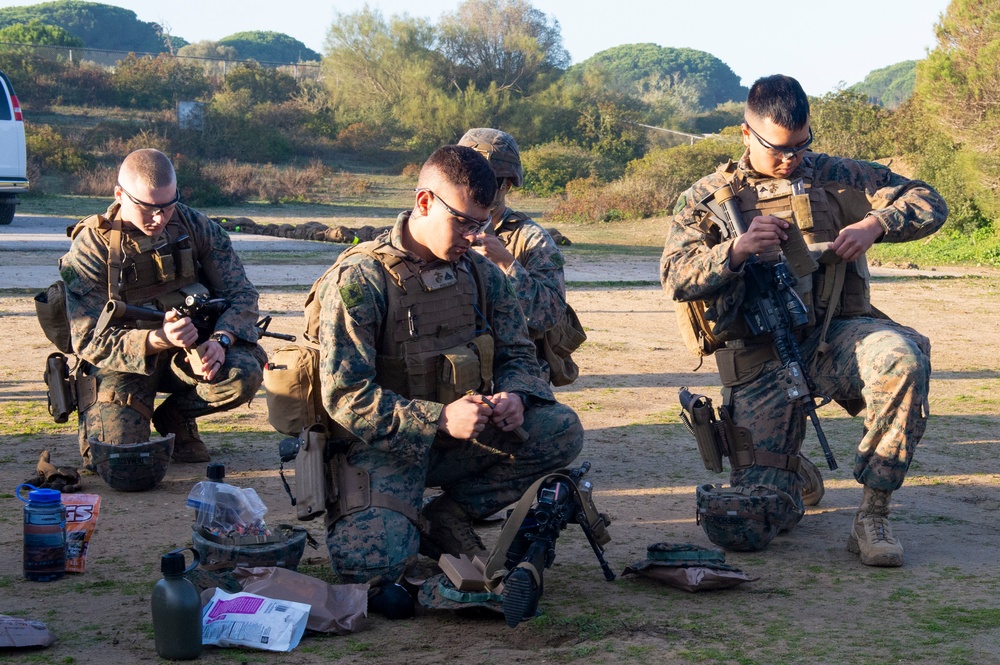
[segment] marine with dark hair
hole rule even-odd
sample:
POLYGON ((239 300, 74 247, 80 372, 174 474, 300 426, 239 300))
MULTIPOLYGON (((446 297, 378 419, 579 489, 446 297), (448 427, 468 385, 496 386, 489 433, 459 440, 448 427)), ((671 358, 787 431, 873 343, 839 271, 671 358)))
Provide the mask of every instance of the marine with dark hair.
POLYGON ((806 425, 802 401, 791 401, 779 381, 783 368, 769 335, 752 335, 741 310, 747 290, 743 269, 747 261, 784 262, 798 279, 794 288, 808 312, 808 323, 795 331, 817 394, 837 400, 852 416, 864 412, 863 431, 853 459, 853 474, 864 492, 846 544, 868 566, 902 566, 903 550, 888 521, 891 493, 901 486, 927 422, 930 341, 911 328, 895 323, 871 305, 866 251, 876 242, 904 242, 926 237, 941 227, 947 216, 946 203, 927 183, 902 177, 880 164, 813 153, 808 100, 797 80, 777 74, 757 80, 750 91, 741 132, 746 151, 738 163, 727 163, 679 196, 660 261, 663 288, 676 301, 704 301, 713 330, 724 346, 715 353, 723 389, 723 406, 736 428, 745 428, 756 455, 751 463, 733 461, 732 490, 723 497, 699 491, 699 509, 711 513, 712 502, 725 502, 730 509, 705 529, 716 544, 763 548, 780 529, 792 527, 803 516, 803 477, 822 482, 815 469, 800 453, 806 425), (706 203, 728 186, 735 194, 745 233, 727 236, 723 222, 706 203), (772 527, 765 538, 756 536, 772 527))
POLYGON ((485 517, 516 501, 535 479, 570 463, 582 449, 583 429, 574 411, 556 402, 547 383, 540 378, 535 354, 517 298, 506 278, 495 265, 470 249, 475 238, 489 223, 497 181, 486 160, 469 147, 445 146, 434 152, 421 169, 412 210, 399 215, 390 233, 348 249, 316 284, 307 302, 307 318, 317 317, 323 403, 335 425, 343 454, 331 470, 340 480, 340 494, 327 504, 327 539, 332 567, 344 582, 394 583, 419 552, 435 557, 443 553, 484 555, 488 552, 472 527, 474 518, 485 517), (424 487, 439 487, 444 491, 423 507, 424 487))
POLYGON ((471 147, 486 158, 496 174, 497 192, 492 205, 491 222, 477 238, 472 249, 494 262, 511 280, 526 318, 530 336, 536 343, 539 364, 545 379, 552 379, 552 370, 556 369, 556 385, 563 385, 575 379, 575 373, 560 379, 566 360, 548 357, 560 367, 552 368, 546 357, 543 338, 546 332, 566 323, 568 318, 564 274, 564 258, 549 233, 528 216, 508 207, 506 199, 511 189, 523 185, 523 172, 517 143, 510 134, 493 128, 475 128, 468 131, 459 141, 459 145, 471 147))
POLYGON ((122 462, 114 471, 102 463, 122 458, 125 445, 149 443, 152 424, 164 438, 147 448, 163 448, 162 461, 207 462, 211 457, 197 430, 196 418, 248 403, 261 384, 266 355, 257 343, 258 293, 247 277, 225 229, 179 201, 175 171, 168 157, 158 150, 144 149, 131 152, 121 164, 112 204, 105 213, 85 218, 73 229, 71 250, 59 260, 59 269, 66 288, 66 300, 74 350, 81 359, 82 371, 78 378, 80 448, 86 465, 95 467, 115 489, 150 489, 163 475, 149 474, 149 451, 144 449, 130 464, 122 462), (192 320, 174 310, 190 295, 222 299, 229 303, 203 341, 192 320), (143 326, 133 324, 97 326, 109 301, 154 308, 165 313, 162 324, 143 326), (170 394, 154 411, 154 402, 158 391, 170 394))

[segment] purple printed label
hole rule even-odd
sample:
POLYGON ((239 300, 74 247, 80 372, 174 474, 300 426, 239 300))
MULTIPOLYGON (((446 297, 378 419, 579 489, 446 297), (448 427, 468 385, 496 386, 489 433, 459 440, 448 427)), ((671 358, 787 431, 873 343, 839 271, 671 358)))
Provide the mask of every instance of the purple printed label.
POLYGON ((229 613, 238 614, 255 614, 260 607, 262 606, 266 599, 259 597, 242 597, 229 600, 221 600, 215 604, 207 617, 213 621, 229 613))

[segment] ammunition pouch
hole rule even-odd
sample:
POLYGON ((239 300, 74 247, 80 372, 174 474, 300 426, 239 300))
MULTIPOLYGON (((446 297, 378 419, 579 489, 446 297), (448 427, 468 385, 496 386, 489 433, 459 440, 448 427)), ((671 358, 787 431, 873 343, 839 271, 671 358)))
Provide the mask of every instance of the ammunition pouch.
POLYGON ((456 346, 444 351, 441 358, 441 370, 437 386, 437 401, 448 405, 471 391, 479 392, 492 384, 492 372, 495 348, 492 336, 481 334, 468 343, 456 346))

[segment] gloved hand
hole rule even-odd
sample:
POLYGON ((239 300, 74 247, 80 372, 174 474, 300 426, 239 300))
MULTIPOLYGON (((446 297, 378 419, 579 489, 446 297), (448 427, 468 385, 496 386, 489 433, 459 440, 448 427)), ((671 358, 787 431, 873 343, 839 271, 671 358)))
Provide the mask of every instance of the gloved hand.
POLYGON ((72 468, 58 468, 50 462, 50 454, 48 450, 44 450, 40 455, 36 470, 36 475, 26 481, 38 488, 46 488, 68 493, 79 492, 82 488, 81 477, 78 471, 72 468))

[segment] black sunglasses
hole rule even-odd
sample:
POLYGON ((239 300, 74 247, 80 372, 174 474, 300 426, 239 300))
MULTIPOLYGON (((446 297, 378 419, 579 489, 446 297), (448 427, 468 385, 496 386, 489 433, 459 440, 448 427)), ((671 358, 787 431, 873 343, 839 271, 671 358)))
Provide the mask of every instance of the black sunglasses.
POLYGON ((414 192, 426 191, 448 211, 453 217, 463 221, 464 223, 457 224, 462 235, 478 235, 484 231, 491 222, 491 217, 487 217, 484 221, 469 216, 454 209, 441 198, 428 188, 417 188, 414 192))
POLYGON ((120 183, 116 184, 131 202, 141 209, 154 215, 163 215, 165 211, 178 203, 180 199, 179 191, 175 191, 174 197, 171 201, 161 204, 148 203, 138 199, 129 193, 120 183))
POLYGON ((763 147, 767 150, 769 155, 774 158, 792 159, 798 154, 805 151, 811 144, 814 139, 813 133, 811 127, 809 129, 809 138, 803 143, 793 147, 785 146, 776 146, 766 141, 745 121, 745 124, 750 132, 763 147))

